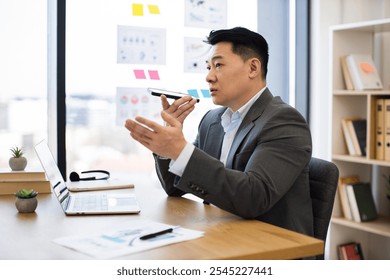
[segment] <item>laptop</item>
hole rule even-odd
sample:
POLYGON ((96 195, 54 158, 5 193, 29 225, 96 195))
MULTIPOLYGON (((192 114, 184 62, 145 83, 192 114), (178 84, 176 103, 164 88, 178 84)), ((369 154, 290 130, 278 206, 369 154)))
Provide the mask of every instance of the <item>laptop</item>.
POLYGON ((36 153, 43 167, 50 182, 53 192, 56 196, 63 210, 66 215, 91 215, 102 214, 135 214, 140 212, 140 208, 136 196, 133 194, 116 193, 111 191, 105 192, 96 192, 78 193, 76 196, 69 191, 56 162, 45 140, 43 140, 36 145, 35 148, 36 153))

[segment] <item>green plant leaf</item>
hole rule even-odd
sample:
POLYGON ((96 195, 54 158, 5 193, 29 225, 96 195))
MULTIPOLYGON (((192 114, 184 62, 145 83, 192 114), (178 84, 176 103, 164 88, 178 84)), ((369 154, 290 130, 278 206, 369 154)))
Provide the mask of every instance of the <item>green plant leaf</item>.
POLYGON ((14 194, 19 198, 31 198, 35 197, 38 193, 32 189, 30 190, 24 189, 22 189, 18 191, 14 194))
POLYGON ((23 148, 20 148, 16 146, 16 147, 11 148, 10 150, 13 157, 18 158, 22 157, 24 154, 23 150, 21 149, 23 148))

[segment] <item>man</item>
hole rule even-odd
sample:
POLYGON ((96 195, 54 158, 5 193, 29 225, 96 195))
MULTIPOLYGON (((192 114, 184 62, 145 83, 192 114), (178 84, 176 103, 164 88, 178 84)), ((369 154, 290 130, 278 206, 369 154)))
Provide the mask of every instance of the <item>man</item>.
POLYGON ((167 194, 173 196, 181 196, 186 193, 191 193, 225 210, 247 219, 256 219, 308 235, 313 235, 313 223, 311 199, 309 190, 308 165, 311 158, 311 137, 309 128, 303 117, 293 108, 285 103, 278 97, 274 97, 266 86, 268 55, 268 44, 262 36, 245 28, 238 27, 232 29, 211 31, 206 42, 211 45, 210 57, 207 63, 208 72, 206 79, 214 103, 223 107, 208 111, 200 122, 196 141, 192 144, 186 141, 182 132, 182 125, 186 117, 194 109, 195 101, 188 97, 177 100, 170 105, 163 95, 162 100, 163 110, 161 116, 167 125, 163 126, 138 116, 135 120, 127 120, 125 126, 131 132, 131 136, 153 152, 155 156, 157 174, 167 194))

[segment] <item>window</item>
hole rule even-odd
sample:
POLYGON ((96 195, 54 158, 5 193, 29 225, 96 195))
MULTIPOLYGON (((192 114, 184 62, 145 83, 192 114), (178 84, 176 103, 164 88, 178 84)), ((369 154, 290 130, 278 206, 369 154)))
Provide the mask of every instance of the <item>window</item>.
POLYGON ((33 148, 34 144, 42 139, 47 138, 48 127, 47 104, 47 61, 48 5, 47 1, 17 0, 19 1, 0 1, 0 35, 2 43, 0 45, 0 159, 0 168, 8 168, 8 161, 11 155, 9 148, 18 146, 24 149, 28 162, 27 168, 38 168, 40 165, 33 148))
MULTIPOLYGON (((0 167, 8 166, 9 148, 14 145, 22 146, 31 160, 29 164, 39 165, 32 147, 42 139, 47 138, 53 152, 64 175, 67 171, 100 168, 119 171, 149 171, 153 168, 151 153, 131 140, 123 125, 123 119, 128 112, 117 110, 126 103, 130 105, 129 90, 137 89, 145 92, 146 87, 160 87, 198 94, 202 100, 185 124, 185 132, 190 142, 195 136, 199 117, 214 104, 207 97, 207 85, 204 80, 206 72, 202 72, 201 60, 192 60, 185 56, 186 45, 195 56, 200 42, 216 24, 225 24, 227 28, 235 26, 244 26, 262 33, 270 44, 271 64, 268 84, 275 95, 281 95, 286 102, 290 102, 291 90, 284 84, 291 85, 291 73, 284 72, 281 79, 277 67, 288 70, 290 59, 285 52, 292 40, 283 40, 292 34, 284 32, 289 29, 292 9, 297 9, 296 24, 296 55, 301 52, 303 59, 295 58, 296 66, 307 58, 308 52, 301 45, 307 38, 308 1, 262 0, 252 0, 248 1, 228 0, 225 12, 222 0, 196 1, 190 0, 122 1, 97 0, 37 1, 20 0, 16 1, 1 1, 0 6, 0 32, 4 43, 0 45, 0 154, 0 167), (120 60, 119 37, 137 29, 151 35, 156 30, 165 36, 165 60, 161 63, 120 60), (213 9, 213 5, 217 7, 211 17, 205 17, 202 9, 213 9), (300 27, 299 20, 305 20, 305 28, 300 27), (274 16, 276 12, 283 13, 283 17, 274 16), (193 7, 193 13, 187 13, 189 7, 193 7), (283 26, 283 32, 275 31, 280 29, 279 25, 283 26)), ((295 78, 296 89, 295 105, 307 117, 307 64, 297 71, 295 78), (303 85, 303 91, 297 88, 303 85)), ((147 95, 150 103, 147 112, 140 106, 127 107, 151 114, 158 112, 158 100, 147 95)), ((122 40, 122 51, 127 51, 122 40)))

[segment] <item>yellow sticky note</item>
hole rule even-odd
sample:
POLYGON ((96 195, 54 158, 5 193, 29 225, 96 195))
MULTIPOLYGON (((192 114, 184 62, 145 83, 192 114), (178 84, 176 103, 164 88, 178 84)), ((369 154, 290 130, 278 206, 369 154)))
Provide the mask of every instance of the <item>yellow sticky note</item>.
POLYGON ((148 5, 148 9, 150 14, 160 14, 159 7, 156 5, 148 5))
POLYGON ((143 4, 132 4, 133 16, 142 16, 144 15, 143 8, 143 4))

